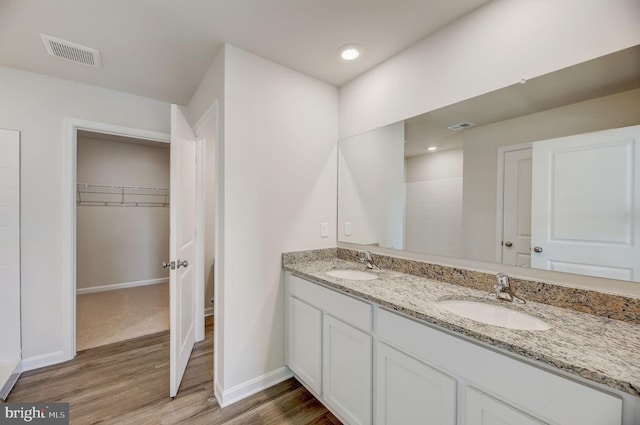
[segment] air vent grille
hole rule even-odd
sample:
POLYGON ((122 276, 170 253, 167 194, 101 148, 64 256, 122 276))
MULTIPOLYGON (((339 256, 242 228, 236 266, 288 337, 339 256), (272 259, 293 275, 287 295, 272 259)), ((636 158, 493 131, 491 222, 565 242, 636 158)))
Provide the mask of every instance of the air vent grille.
POLYGON ((98 50, 65 40, 42 34, 41 34, 46 50, 52 56, 64 60, 75 63, 97 68, 101 66, 101 58, 100 53, 98 50))
POLYGON ((475 124, 468 122, 463 122, 453 125, 449 126, 448 129, 455 131, 467 128, 475 126, 473 125, 475 124))

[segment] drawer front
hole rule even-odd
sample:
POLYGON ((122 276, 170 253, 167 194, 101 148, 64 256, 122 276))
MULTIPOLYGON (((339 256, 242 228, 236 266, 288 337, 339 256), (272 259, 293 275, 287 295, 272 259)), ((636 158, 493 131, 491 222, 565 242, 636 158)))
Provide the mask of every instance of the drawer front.
POLYGON ((532 425, 545 425, 544 423, 537 420, 522 412, 494 399, 472 387, 467 387, 465 412, 466 420, 465 425, 482 425, 505 424, 532 425))
POLYGON ((322 310, 326 313, 339 319, 357 328, 370 333, 372 330, 372 305, 355 299, 349 296, 308 281, 293 275, 289 274, 288 279, 290 295, 322 310))
POLYGON ((622 399, 510 357, 472 343, 394 313, 378 309, 377 322, 377 334, 380 339, 448 374, 461 377, 486 393, 542 421, 565 425, 619 425, 622 420, 622 399))

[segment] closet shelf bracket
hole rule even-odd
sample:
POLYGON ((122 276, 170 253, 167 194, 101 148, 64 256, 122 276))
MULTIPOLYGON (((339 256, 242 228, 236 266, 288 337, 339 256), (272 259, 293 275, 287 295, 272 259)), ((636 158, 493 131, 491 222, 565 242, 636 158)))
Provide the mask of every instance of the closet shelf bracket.
POLYGON ((132 207, 169 207, 170 193, 168 188, 160 188, 114 185, 103 185, 79 183, 77 185, 76 206, 109 206, 132 207))

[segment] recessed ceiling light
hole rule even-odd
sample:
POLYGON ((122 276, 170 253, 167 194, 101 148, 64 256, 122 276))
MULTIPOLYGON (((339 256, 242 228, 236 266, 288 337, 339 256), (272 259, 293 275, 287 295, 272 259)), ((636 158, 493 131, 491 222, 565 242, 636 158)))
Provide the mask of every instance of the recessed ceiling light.
POLYGON ((359 45, 353 44, 348 44, 342 46, 339 50, 340 56, 345 60, 349 61, 357 59, 362 53, 362 49, 359 45))
POLYGON ((426 149, 429 151, 433 151, 437 150, 437 147, 435 146, 431 146, 426 149))

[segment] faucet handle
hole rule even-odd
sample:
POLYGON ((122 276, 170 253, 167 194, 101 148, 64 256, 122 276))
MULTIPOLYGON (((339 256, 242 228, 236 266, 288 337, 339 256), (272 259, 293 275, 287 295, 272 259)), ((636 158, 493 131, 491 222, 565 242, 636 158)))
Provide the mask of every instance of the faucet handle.
POLYGON ((499 273, 497 274, 496 275, 497 283, 495 287, 494 287, 496 290, 504 288, 509 287, 509 283, 507 275, 503 273, 499 273))
POLYGON ((370 251, 358 251, 356 255, 359 261, 363 262, 366 261, 372 261, 372 255, 370 251))

